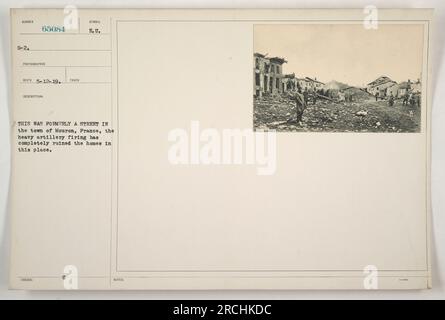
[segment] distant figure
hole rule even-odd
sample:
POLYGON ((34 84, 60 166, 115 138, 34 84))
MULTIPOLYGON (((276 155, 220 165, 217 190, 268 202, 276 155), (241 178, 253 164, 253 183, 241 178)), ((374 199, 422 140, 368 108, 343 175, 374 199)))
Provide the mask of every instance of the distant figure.
POLYGON ((420 108, 421 104, 421 98, 420 94, 417 94, 416 97, 417 107, 420 108))
POLYGON ((409 96, 408 92, 404 92, 406 93, 403 95, 403 102, 402 104, 404 105, 408 105, 409 97, 409 96))
POLYGON ((392 107, 394 104, 394 96, 392 94, 392 92, 389 98, 389 101, 388 102, 390 107, 392 107))
POLYGON ((409 102, 410 106, 414 106, 415 104, 415 99, 414 94, 410 93, 409 98, 409 102))
POLYGON ((379 96, 379 92, 376 92, 375 97, 376 101, 378 101, 379 96))

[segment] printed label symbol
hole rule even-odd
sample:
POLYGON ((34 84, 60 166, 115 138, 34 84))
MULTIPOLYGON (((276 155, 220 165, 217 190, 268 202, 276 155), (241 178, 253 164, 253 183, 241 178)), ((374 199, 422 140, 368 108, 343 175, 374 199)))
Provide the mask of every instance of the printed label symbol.
POLYGON ((365 29, 369 30, 370 29, 378 29, 378 10, 376 6, 372 5, 369 5, 364 8, 363 12, 365 15, 363 23, 365 29))
POLYGON ((365 267, 363 272, 366 276, 363 281, 364 288, 368 290, 374 290, 378 289, 378 268, 373 265, 369 265, 365 267))
POLYGON ((72 5, 68 5, 64 7, 64 25, 65 29, 70 30, 78 30, 79 19, 78 18, 78 10, 76 6, 72 5))
POLYGON ((77 267, 76 267, 72 265, 66 265, 64 269, 62 278, 63 280, 64 289, 69 290, 77 290, 78 288, 78 272, 77 267))

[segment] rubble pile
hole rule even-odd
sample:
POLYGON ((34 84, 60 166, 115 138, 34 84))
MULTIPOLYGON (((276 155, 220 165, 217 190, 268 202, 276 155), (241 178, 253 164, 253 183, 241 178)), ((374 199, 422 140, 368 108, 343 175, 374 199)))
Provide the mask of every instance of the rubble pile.
POLYGON ((376 102, 371 100, 360 102, 344 102, 338 103, 333 101, 323 100, 318 100, 315 105, 310 103, 304 112, 302 124, 290 123, 289 121, 295 113, 295 103, 291 100, 282 96, 273 97, 272 96, 255 99, 254 104, 254 124, 256 129, 273 129, 279 131, 313 131, 346 132, 417 132, 420 125, 420 109, 404 106, 399 103, 393 107, 389 107, 386 101, 380 101, 376 102))

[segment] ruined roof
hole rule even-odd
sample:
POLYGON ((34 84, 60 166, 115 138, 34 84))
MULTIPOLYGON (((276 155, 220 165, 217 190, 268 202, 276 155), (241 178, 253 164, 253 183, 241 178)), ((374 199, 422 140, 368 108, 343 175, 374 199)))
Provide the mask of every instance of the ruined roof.
POLYGON ((391 88, 395 86, 399 86, 399 84, 398 84, 394 81, 393 80, 393 85, 387 88, 391 88))
POLYGON ((373 81, 367 84, 369 86, 374 86, 381 85, 388 82, 396 82, 392 80, 389 77, 385 76, 380 76, 380 77, 373 81))
POLYGON ((253 54, 255 55, 253 56, 262 57, 260 58, 264 58, 268 55, 266 54, 262 54, 257 52, 253 54))
POLYGON ((323 82, 313 79, 309 77, 305 77, 305 80, 313 82, 318 82, 316 83, 325 84, 323 82))
POLYGON ((399 86, 400 89, 406 89, 410 87, 411 83, 409 83, 405 81, 405 82, 400 83, 399 86))
POLYGON ((283 58, 277 57, 273 57, 268 59, 272 62, 275 62, 280 64, 287 63, 287 61, 283 58))

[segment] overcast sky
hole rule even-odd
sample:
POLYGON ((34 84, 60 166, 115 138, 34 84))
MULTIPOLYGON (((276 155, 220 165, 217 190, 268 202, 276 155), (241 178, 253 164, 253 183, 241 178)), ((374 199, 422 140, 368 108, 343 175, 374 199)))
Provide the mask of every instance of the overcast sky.
POLYGON ((384 25, 380 24, 378 29, 366 30, 361 23, 356 25, 348 24, 336 25, 318 24, 284 25, 272 25, 255 25, 254 30, 254 52, 267 53, 269 57, 276 56, 284 58, 289 62, 283 66, 283 73, 294 73, 299 77, 309 76, 314 77, 323 82, 334 80, 357 86, 363 86, 380 76, 385 75, 398 82, 417 79, 421 77, 423 49, 423 25, 399 25, 384 25))

